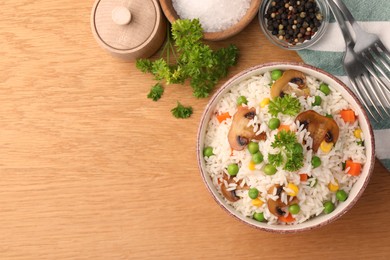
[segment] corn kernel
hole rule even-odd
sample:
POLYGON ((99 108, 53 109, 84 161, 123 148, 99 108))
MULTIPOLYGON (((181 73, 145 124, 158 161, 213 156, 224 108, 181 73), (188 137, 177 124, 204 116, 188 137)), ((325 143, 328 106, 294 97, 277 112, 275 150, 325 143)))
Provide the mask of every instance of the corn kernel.
POLYGON ((359 127, 358 129, 354 130, 354 132, 353 132, 355 137, 359 139, 363 138, 362 137, 362 131, 359 127))
POLYGON ((330 150, 331 150, 333 146, 333 142, 329 142, 329 143, 324 140, 324 141, 321 142, 320 147, 321 150, 326 153, 330 152, 330 150))
POLYGON ((335 179, 334 183, 332 182, 331 181, 328 185, 329 190, 333 192, 334 192, 338 191, 339 187, 339 185, 337 179, 335 179))
POLYGON ((252 205, 257 207, 261 207, 264 203, 263 201, 258 198, 252 200, 252 205))
POLYGON ((290 182, 287 186, 288 189, 292 191, 287 192, 287 195, 292 196, 296 196, 298 194, 299 190, 299 189, 295 184, 291 183, 290 182))
POLYGON ((260 103, 260 107, 263 108, 269 104, 270 102, 270 98, 264 98, 260 103))
POLYGON ((255 170, 255 164, 252 160, 250 161, 248 166, 249 170, 253 170, 251 171, 255 170))

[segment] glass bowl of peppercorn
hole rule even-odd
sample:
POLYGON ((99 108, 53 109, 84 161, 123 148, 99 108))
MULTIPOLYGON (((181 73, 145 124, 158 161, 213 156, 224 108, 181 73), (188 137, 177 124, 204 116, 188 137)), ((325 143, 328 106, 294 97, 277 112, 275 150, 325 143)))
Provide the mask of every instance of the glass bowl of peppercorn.
POLYGON ((324 35, 329 22, 329 10, 328 6, 324 0, 263 0, 259 10, 259 22, 263 32, 272 43, 282 48, 290 50, 300 50, 305 49, 314 44, 324 35))

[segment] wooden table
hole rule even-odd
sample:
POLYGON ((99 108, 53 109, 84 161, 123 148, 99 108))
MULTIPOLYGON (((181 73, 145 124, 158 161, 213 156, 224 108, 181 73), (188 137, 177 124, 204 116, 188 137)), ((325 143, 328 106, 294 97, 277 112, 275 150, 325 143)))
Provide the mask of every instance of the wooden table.
MULTIPOLYGON (((281 235, 256 230, 227 215, 213 200, 203 183, 197 167, 195 148, 198 123, 208 99, 194 99, 188 86, 169 86, 160 102, 153 102, 145 97, 154 81, 151 77, 136 70, 134 63, 124 62, 111 57, 96 44, 90 29, 90 12, 94 1, 64 0, 18 1, 5 0, 1 1, 0 43, 0 259, 212 259, 236 257, 240 259, 390 259, 390 227, 390 175, 377 161, 370 184, 356 206, 336 222, 308 233, 281 235), (176 105, 177 100, 194 108, 194 115, 188 120, 178 120, 171 116, 170 109, 176 105)), ((296 53, 284 51, 270 44, 262 34, 256 19, 236 37, 211 45, 221 47, 234 42, 242 52, 238 65, 231 70, 229 76, 256 64, 274 61, 301 61, 296 53)))

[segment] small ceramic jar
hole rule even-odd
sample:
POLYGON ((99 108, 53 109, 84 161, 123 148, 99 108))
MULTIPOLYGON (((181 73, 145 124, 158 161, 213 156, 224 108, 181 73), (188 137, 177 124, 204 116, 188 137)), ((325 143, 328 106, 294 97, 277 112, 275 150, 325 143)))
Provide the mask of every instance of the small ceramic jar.
POLYGON ((100 46, 115 56, 127 60, 134 60, 138 58, 146 58, 151 56, 160 48, 164 41, 166 34, 166 22, 165 18, 162 14, 159 4, 157 0, 96 0, 92 10, 91 19, 91 24, 93 35, 100 46))

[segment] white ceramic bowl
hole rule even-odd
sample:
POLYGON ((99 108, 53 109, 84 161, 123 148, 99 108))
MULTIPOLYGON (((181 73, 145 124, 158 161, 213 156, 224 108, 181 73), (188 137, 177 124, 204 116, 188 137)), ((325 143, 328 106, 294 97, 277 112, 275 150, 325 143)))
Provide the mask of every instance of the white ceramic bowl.
POLYGON ((217 203, 231 215, 243 222, 251 226, 262 230, 280 233, 292 233, 300 231, 305 231, 326 225, 342 216, 356 203, 363 193, 368 183, 374 167, 375 160, 373 131, 366 113, 361 104, 356 97, 347 86, 335 77, 320 69, 308 65, 296 63, 269 63, 250 68, 238 74, 226 82, 213 96, 210 100, 203 114, 198 131, 197 142, 197 154, 198 164, 203 181, 217 203), (225 200, 219 193, 205 169, 205 162, 203 157, 204 139, 207 126, 211 116, 213 115, 216 105, 222 96, 229 91, 232 87, 254 75, 262 74, 273 69, 279 69, 283 70, 294 69, 315 77, 334 87, 352 106, 354 110, 358 112, 358 119, 365 138, 365 142, 367 162, 365 163, 359 178, 348 195, 348 200, 338 205, 332 213, 312 218, 301 224, 289 225, 269 225, 244 216, 239 213, 231 206, 227 204, 225 200))

